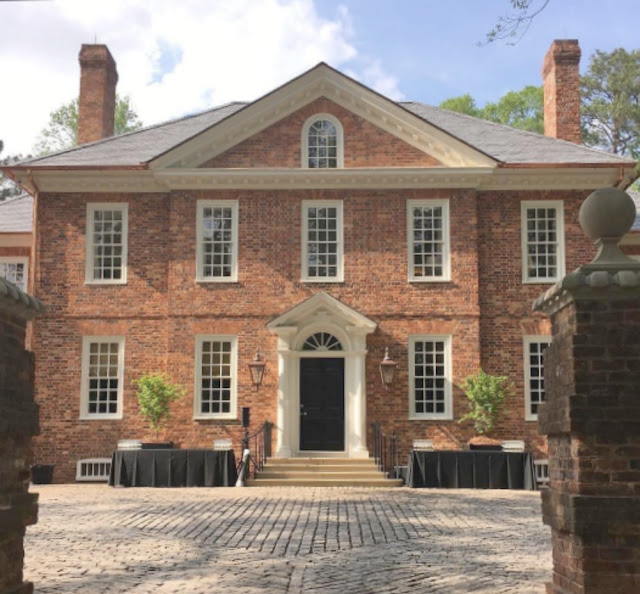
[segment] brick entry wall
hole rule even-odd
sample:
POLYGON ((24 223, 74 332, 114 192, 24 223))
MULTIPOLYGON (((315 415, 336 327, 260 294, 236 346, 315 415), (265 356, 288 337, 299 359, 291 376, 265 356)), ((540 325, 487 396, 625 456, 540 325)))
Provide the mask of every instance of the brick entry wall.
POLYGON ((550 485, 543 495, 543 521, 552 527, 554 580, 546 589, 551 594, 635 594, 640 592, 640 393, 640 263, 626 258, 615 246, 614 241, 627 231, 635 215, 635 208, 627 208, 629 225, 621 229, 615 218, 625 201, 623 191, 609 189, 596 192, 587 199, 580 214, 582 225, 590 236, 605 245, 603 250, 592 263, 569 274, 536 303, 536 307, 552 317, 553 341, 545 356, 546 404, 542 406, 539 415, 540 432, 548 435, 550 485), (594 204, 594 197, 601 199, 599 206, 606 207, 590 220, 588 203, 594 204), (595 226, 600 226, 600 234, 594 234, 595 226))
POLYGON ((27 321, 42 310, 42 305, 36 300, 22 293, 12 284, 0 279, 0 594, 20 594, 33 592, 33 584, 23 582, 23 541, 26 526, 33 524, 37 521, 37 494, 29 493, 30 466, 32 459, 31 437, 38 431, 38 410, 33 398, 34 382, 34 355, 24 349, 27 321))

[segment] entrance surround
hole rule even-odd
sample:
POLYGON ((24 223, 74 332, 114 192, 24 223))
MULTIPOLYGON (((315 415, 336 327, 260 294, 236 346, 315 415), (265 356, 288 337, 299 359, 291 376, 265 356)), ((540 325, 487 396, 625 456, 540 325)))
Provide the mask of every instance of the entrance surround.
POLYGON ((299 411, 300 407, 300 359, 318 357, 324 358, 339 357, 345 360, 345 451, 330 453, 352 458, 369 458, 369 453, 366 444, 366 379, 365 374, 366 336, 376 330, 376 323, 322 291, 297 305, 267 324, 267 328, 278 337, 278 366, 279 380, 276 423, 277 445, 275 456, 281 458, 311 455, 306 451, 301 454, 299 449, 300 437, 299 411), (330 333, 339 340, 343 348, 339 351, 327 350, 303 351, 303 345, 307 338, 317 332, 330 333))

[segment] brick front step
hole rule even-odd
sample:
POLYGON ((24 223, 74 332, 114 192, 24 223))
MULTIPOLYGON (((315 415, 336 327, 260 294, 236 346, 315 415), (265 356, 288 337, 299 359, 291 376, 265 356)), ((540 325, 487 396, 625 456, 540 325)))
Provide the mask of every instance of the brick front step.
POLYGON ((255 479, 247 479, 246 486, 355 486, 366 487, 397 487, 403 484, 401 479, 388 479, 383 472, 378 471, 374 459, 320 458, 292 458, 288 459, 269 459, 264 468, 255 479))

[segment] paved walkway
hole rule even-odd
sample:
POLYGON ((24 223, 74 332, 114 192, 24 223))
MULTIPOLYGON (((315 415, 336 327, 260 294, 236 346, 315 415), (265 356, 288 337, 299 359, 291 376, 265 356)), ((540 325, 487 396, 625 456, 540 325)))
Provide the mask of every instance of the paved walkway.
POLYGON ((55 485, 34 487, 40 494, 40 523, 27 529, 25 578, 35 583, 37 593, 162 593, 286 594, 307 593, 338 594, 420 593, 465 594, 541 594, 551 571, 550 534, 541 521, 539 493, 509 491, 432 490, 343 488, 155 489, 115 489, 102 485, 55 485))

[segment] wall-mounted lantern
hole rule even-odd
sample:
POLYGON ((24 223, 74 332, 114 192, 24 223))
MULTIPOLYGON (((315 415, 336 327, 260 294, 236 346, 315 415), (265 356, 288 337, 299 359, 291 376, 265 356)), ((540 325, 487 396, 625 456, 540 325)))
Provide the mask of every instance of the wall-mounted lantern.
POLYGON ((253 385, 258 389, 262 382, 266 364, 260 355, 259 350, 257 350, 254 357, 253 361, 248 364, 250 372, 253 385))
POLYGON ((393 381, 394 373, 397 366, 397 363, 390 358, 389 353, 389 349, 387 346, 385 349, 385 354, 383 360, 380 364, 380 371, 382 382, 388 390, 391 385, 393 381))

